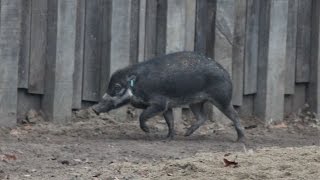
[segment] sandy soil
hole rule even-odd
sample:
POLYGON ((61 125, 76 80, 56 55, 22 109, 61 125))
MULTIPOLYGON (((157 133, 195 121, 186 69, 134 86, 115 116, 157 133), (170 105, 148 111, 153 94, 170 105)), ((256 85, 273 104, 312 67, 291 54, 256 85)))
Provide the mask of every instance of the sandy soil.
POLYGON ((117 118, 108 114, 104 114, 98 117, 86 111, 80 111, 75 116, 72 123, 65 125, 52 124, 44 121, 33 114, 29 119, 27 123, 13 129, 0 128, 0 179, 57 179, 61 180, 94 179, 112 180, 121 179, 264 179, 316 179, 320 177, 320 133, 318 121, 311 119, 291 118, 291 120, 277 125, 266 125, 257 120, 250 118, 243 118, 242 122, 246 129, 247 140, 245 144, 235 142, 236 136, 234 129, 230 126, 221 127, 212 122, 208 122, 191 136, 186 138, 182 135, 192 119, 187 120, 179 127, 176 138, 170 141, 164 139, 167 129, 163 119, 157 118, 150 120, 149 125, 153 129, 149 136, 140 130, 136 118, 136 114, 129 111, 126 118, 117 118), (226 166, 224 159, 238 164, 226 166))

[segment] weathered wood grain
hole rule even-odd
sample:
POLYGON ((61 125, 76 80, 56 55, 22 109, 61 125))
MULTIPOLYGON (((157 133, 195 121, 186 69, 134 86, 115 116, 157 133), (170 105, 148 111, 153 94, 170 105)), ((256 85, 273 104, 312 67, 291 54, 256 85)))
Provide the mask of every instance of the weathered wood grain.
POLYGON ((207 0, 199 0, 197 1, 196 2, 196 18, 195 41, 195 47, 194 47, 196 52, 199 52, 203 54, 206 54, 207 44, 207 38, 206 40, 208 29, 208 23, 209 25, 208 18, 208 5, 207 0))
POLYGON ((16 124, 17 110, 17 99, 18 71, 19 55, 21 36, 22 10, 22 0, 2 0, 0 6, 0 46, 0 58, 1 60, 0 73, 1 74, 0 79, 0 126, 13 126, 16 124))
POLYGON ((145 60, 156 56, 156 28, 157 10, 157 0, 147 0, 146 3, 146 17, 145 21, 146 25, 145 34, 145 45, 144 56, 145 60))
POLYGON ((256 95, 254 101, 255 108, 254 109, 254 115, 258 117, 263 118, 265 117, 266 109, 266 92, 265 92, 267 84, 266 82, 267 80, 266 74, 267 75, 268 55, 268 49, 269 47, 268 43, 269 37, 269 22, 268 24, 270 17, 270 1, 260 1, 259 18, 259 42, 258 46, 261 47, 266 47, 264 48, 259 48, 258 51, 258 67, 257 86, 257 90, 256 95))
POLYGON ((138 62, 138 53, 139 47, 138 49, 139 41, 139 23, 136 22, 139 22, 139 10, 140 4, 139 0, 132 0, 131 4, 130 17, 130 56, 130 64, 133 64, 138 62))
POLYGON ((36 94, 43 94, 44 92, 45 71, 46 57, 47 33, 46 35, 47 29, 47 6, 48 0, 32 0, 32 5, 31 26, 30 59, 29 79, 28 92, 36 94))
POLYGON ((157 6, 156 25, 156 56, 166 54, 166 44, 167 40, 166 36, 167 28, 167 16, 168 0, 158 0, 157 2, 157 6))
POLYGON ((185 1, 181 0, 170 0, 172 1, 168 1, 167 18, 166 39, 167 39, 166 44, 166 54, 170 53, 184 50, 185 46, 185 39, 186 29, 185 31, 186 16, 185 1))
POLYGON ((121 1, 114 0, 112 3, 112 14, 111 37, 111 41, 110 64, 110 72, 111 74, 115 72, 117 70, 126 66, 130 64, 130 31, 131 33, 130 27, 132 0, 125 1, 121 0, 121 1))
POLYGON ((235 13, 236 1, 234 0, 225 1, 223 0, 217 0, 217 6, 216 4, 217 9, 216 13, 215 30, 215 35, 214 54, 215 60, 221 64, 229 73, 232 77, 232 50, 234 33, 235 17, 235 13))
POLYGON ((21 3, 23 3, 22 8, 23 6, 22 13, 22 21, 21 42, 21 46, 19 60, 18 85, 19 88, 28 88, 29 72, 30 53, 31 23, 31 11, 32 13, 31 6, 31 0, 25 0, 21 3))
POLYGON ((146 23, 146 6, 147 0, 140 0, 139 9, 139 33, 138 38, 139 36, 138 47, 138 62, 143 62, 145 59, 144 53, 145 51, 145 41, 146 23))
POLYGON ((232 104, 234 105, 241 106, 243 103, 243 86, 244 80, 243 78, 244 74, 243 72, 244 68, 245 48, 246 26, 246 1, 236 1, 235 8, 235 17, 234 32, 232 48, 232 72, 233 76, 232 77, 233 87, 232 104))
POLYGON ((310 82, 307 93, 308 93, 307 97, 307 101, 310 105, 312 110, 317 114, 318 118, 320 117, 320 64, 320 10, 319 12, 320 5, 320 1, 313 1, 312 6, 312 24, 311 45, 311 55, 310 82))
POLYGON ((55 85, 54 108, 54 114, 53 119, 57 122, 65 122, 71 120, 71 114, 73 98, 73 77, 75 56, 74 51, 75 53, 76 31, 76 20, 77 8, 78 0, 67 0, 69 1, 62 0, 58 0, 57 23, 57 45, 56 54, 57 52, 55 71, 56 71, 55 80, 55 85))
POLYGON ((312 0, 298 0, 298 17, 297 22, 298 28, 297 26, 296 48, 296 77, 296 82, 300 83, 305 82, 309 82, 310 78, 309 76, 310 70, 310 53, 311 47, 310 45, 311 41, 310 36, 311 38, 311 6, 312 0))
POLYGON ((47 24, 47 52, 46 57, 47 61, 45 69, 46 69, 46 75, 45 80, 51 83, 45 83, 45 94, 43 95, 41 104, 42 104, 41 108, 42 108, 45 114, 48 119, 52 120, 54 115, 54 105, 53 100, 54 102, 55 84, 55 76, 56 70, 55 72, 56 52, 56 48, 57 42, 56 44, 57 36, 57 0, 50 0, 49 2, 48 0, 48 5, 47 24))
POLYGON ((185 34, 185 39, 184 50, 190 51, 194 51, 195 41, 194 43, 195 37, 195 29, 196 5, 196 1, 192 0, 185 0, 186 17, 185 28, 186 33, 185 34))
POLYGON ((76 19, 76 29, 75 56, 74 68, 73 79, 73 99, 72 108, 75 109, 80 109, 82 106, 82 92, 83 74, 83 70, 84 50, 84 43, 85 23, 85 8, 86 0, 78 0, 77 10, 76 19))
POLYGON ((55 69, 50 71, 47 69, 47 77, 51 79, 45 80, 51 83, 46 83, 46 93, 43 97, 43 104, 45 104, 45 111, 48 119, 60 123, 64 123, 71 120, 73 99, 73 78, 75 55, 76 29, 76 19, 78 0, 72 0, 67 1, 63 0, 55 0, 57 1, 50 0, 50 11, 49 15, 52 21, 48 21, 50 24, 49 36, 52 38, 50 42, 51 44, 49 49, 51 53, 56 55, 51 59, 53 64, 48 64, 47 68, 55 69))
POLYGON ((286 68, 285 89, 285 94, 294 94, 295 79, 295 75, 296 55, 296 50, 297 42, 296 44, 297 30, 298 25, 297 23, 298 11, 297 13, 298 7, 298 0, 291 0, 289 1, 288 14, 288 21, 287 32, 288 30, 287 37, 286 58, 286 68))
POLYGON ((84 61, 83 87, 82 96, 82 100, 93 101, 98 101, 100 97, 100 81, 101 55, 101 51, 100 44, 101 36, 100 29, 101 31, 100 16, 100 0, 86 0, 86 11, 85 30, 84 61))
POLYGON ((278 1, 273 0, 269 1, 264 1, 260 7, 260 27, 261 29, 259 35, 259 47, 267 47, 265 48, 260 48, 259 51, 258 74, 258 90, 255 99, 255 115, 267 121, 277 121, 283 119, 284 105, 284 91, 285 69, 286 56, 285 58, 287 30, 288 6, 288 1, 286 0, 278 1))
POLYGON ((259 5, 261 1, 253 0, 247 0, 247 4, 246 25, 246 34, 245 49, 244 70, 244 94, 247 95, 256 93, 257 89, 257 73, 258 55, 259 25, 259 11, 260 7, 259 5))
POLYGON ((100 84, 100 95, 99 95, 101 98, 106 91, 110 75, 110 60, 111 62, 110 56, 110 52, 111 32, 111 24, 112 0, 101 0, 100 10, 102 15, 101 16, 101 22, 100 22, 102 30, 101 31, 101 41, 102 39, 101 48, 101 55, 100 84))

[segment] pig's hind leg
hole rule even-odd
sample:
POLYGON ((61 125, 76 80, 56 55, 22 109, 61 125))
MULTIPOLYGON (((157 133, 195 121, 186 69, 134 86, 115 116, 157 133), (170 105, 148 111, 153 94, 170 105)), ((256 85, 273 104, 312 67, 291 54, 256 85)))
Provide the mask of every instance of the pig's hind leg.
POLYGON ((193 113, 195 116, 197 120, 197 121, 188 128, 186 134, 185 132, 185 136, 189 136, 201 126, 207 119, 204 112, 204 102, 199 102, 201 103, 190 104, 190 108, 193 113))
POLYGON ((244 139, 244 131, 240 123, 239 119, 240 119, 237 112, 236 112, 231 103, 226 107, 220 107, 216 106, 234 123, 234 126, 237 133, 238 139, 237 137, 237 141, 243 141, 244 139))
POLYGON ((169 109, 163 113, 164 118, 168 126, 168 133, 167 138, 172 139, 174 138, 175 134, 174 125, 174 121, 172 109, 171 108, 169 109))

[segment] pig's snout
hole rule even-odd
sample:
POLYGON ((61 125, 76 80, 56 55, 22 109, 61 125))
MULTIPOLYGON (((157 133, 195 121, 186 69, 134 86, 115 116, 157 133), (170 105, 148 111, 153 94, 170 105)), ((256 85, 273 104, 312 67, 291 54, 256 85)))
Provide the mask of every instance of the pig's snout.
POLYGON ((92 106, 92 108, 91 108, 96 115, 99 115, 100 113, 99 104, 92 106))
POLYGON ((95 113, 95 114, 99 115, 101 113, 107 112, 114 108, 114 103, 112 99, 104 99, 104 98, 97 104, 92 106, 91 108, 95 113))

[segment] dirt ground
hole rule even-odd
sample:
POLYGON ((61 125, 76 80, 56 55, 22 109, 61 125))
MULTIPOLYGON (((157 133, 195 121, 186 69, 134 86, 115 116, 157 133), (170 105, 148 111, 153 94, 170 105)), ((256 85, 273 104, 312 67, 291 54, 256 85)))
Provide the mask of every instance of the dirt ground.
POLYGON ((246 143, 235 143, 236 135, 232 126, 221 126, 209 121, 190 137, 184 137, 183 133, 192 120, 184 120, 181 126, 177 127, 178 131, 175 139, 170 141, 164 139, 167 129, 163 119, 159 118, 152 119, 148 123, 152 131, 148 136, 140 130, 136 118, 136 114, 129 111, 125 118, 104 114, 98 117, 87 111, 80 111, 75 114, 72 122, 66 125, 53 124, 36 117, 36 113, 30 116, 28 122, 13 129, 4 128, 0 129, 0 179, 53 179, 66 180, 89 179, 115 180, 130 179, 256 179, 318 179, 320 175, 320 130, 319 122, 312 119, 295 117, 276 125, 271 124, 266 125, 252 118, 242 118, 242 123, 246 130, 246 143))

